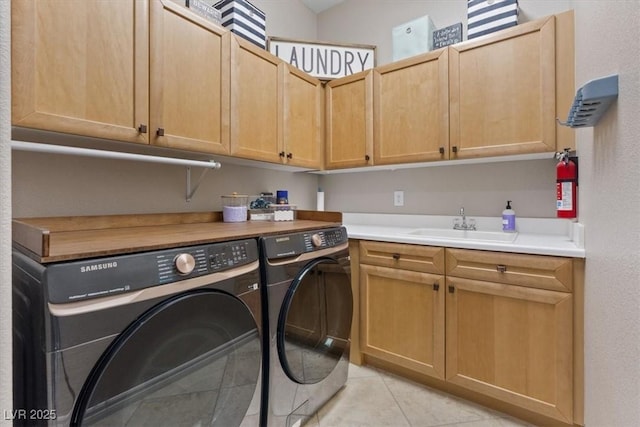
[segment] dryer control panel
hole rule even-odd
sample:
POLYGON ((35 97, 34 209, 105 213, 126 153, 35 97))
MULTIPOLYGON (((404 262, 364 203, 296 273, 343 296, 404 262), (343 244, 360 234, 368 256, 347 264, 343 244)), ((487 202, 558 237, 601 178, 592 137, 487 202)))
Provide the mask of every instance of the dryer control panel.
POLYGON ((347 230, 343 227, 336 228, 322 229, 286 235, 282 235, 263 238, 263 244, 265 249, 266 257, 270 259, 289 257, 305 253, 334 247, 342 244, 348 242, 347 230))
POLYGON ((215 273, 239 267, 257 261, 258 255, 257 241, 253 239, 210 244, 93 259, 53 264, 46 268, 46 279, 49 301, 53 303, 64 303, 113 295, 215 273))

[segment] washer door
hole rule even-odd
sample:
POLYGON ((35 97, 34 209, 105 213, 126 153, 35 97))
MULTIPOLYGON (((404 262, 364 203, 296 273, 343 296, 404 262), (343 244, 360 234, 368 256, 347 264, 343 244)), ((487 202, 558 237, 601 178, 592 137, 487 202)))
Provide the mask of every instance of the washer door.
POLYGON ((212 290, 201 290, 175 296, 155 306, 142 315, 115 339, 96 364, 79 394, 70 425, 165 425, 169 426, 194 425, 241 425, 257 389, 262 359, 259 332, 255 321, 248 308, 238 299, 228 294, 212 290))
POLYGON ((292 282, 285 297, 278 319, 277 344, 281 365, 290 379, 301 384, 313 384, 321 381, 331 374, 348 347, 352 316, 353 304, 349 272, 333 258, 319 258, 306 265, 292 282))

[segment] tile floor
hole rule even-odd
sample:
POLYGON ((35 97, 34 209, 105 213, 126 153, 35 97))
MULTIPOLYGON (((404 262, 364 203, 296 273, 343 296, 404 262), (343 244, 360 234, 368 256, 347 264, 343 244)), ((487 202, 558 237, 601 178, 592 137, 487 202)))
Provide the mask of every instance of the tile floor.
POLYGON ((362 367, 350 364, 347 385, 340 391, 306 423, 306 427, 407 426, 429 427, 434 426, 486 427, 521 427, 530 425, 512 417, 377 369, 372 367, 362 367))

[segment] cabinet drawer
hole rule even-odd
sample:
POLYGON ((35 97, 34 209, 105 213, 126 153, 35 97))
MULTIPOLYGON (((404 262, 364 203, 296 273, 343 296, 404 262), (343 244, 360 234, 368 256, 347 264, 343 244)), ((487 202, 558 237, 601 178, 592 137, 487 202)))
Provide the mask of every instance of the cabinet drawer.
POLYGON ((482 251, 476 250, 446 249, 446 276, 452 276, 515 285, 568 292, 572 291, 573 276, 572 259, 559 257, 482 251))
POLYGON ((444 248, 427 246, 366 241, 360 241, 360 263, 408 270, 439 274, 444 274, 444 265, 445 255, 444 248))

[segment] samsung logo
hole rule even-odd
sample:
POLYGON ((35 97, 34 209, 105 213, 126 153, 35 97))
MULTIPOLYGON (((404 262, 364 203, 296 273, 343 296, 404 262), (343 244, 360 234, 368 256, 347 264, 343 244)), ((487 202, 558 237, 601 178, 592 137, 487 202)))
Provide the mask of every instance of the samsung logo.
POLYGON ((116 261, 112 262, 98 263, 80 267, 80 272, 83 273, 91 272, 109 269, 116 268, 117 268, 118 264, 116 261))
POLYGON ((290 240, 290 237, 288 236, 286 237, 277 238, 274 240, 278 243, 288 241, 290 240))

